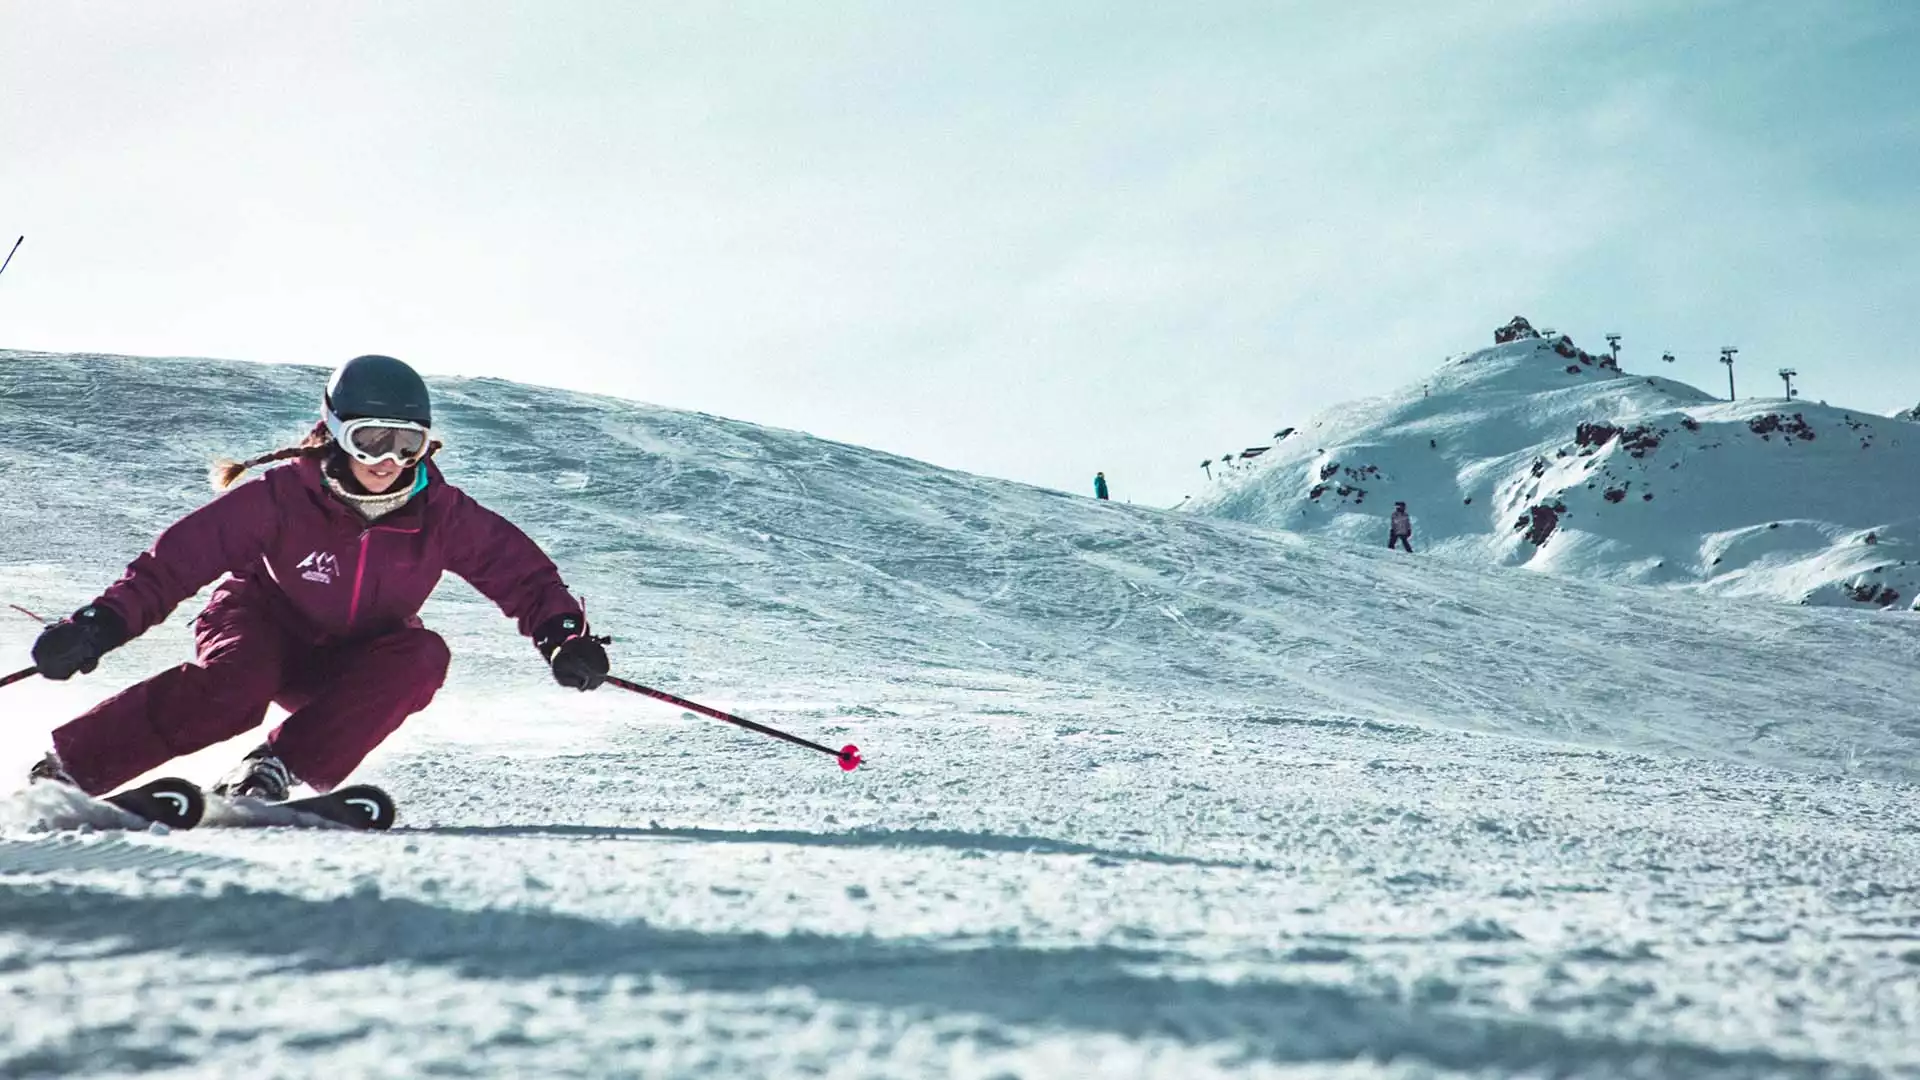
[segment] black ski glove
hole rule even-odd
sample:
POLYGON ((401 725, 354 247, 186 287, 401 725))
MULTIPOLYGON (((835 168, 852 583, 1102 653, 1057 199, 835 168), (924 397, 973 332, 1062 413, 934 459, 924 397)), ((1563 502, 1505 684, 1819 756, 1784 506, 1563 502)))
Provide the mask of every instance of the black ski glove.
POLYGON ((561 615, 548 620, 536 630, 533 642, 549 663, 555 680, 562 686, 582 691, 594 690, 602 685, 611 668, 604 645, 611 642, 611 638, 593 637, 581 616, 561 615))
POLYGON ((37 669, 44 678, 63 682, 74 675, 94 672, 103 654, 126 643, 129 638, 124 620, 112 609, 99 606, 89 606, 43 631, 32 648, 31 655, 37 669))

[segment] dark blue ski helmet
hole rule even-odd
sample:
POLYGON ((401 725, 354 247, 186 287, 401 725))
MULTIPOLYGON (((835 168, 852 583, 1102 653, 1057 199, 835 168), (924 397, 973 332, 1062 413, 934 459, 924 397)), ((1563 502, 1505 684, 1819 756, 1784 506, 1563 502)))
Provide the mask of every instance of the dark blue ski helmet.
POLYGON ((374 354, 356 357, 340 367, 330 378, 323 401, 327 411, 339 421, 367 418, 410 421, 431 428, 431 404, 429 391, 423 379, 407 364, 392 357, 374 354))

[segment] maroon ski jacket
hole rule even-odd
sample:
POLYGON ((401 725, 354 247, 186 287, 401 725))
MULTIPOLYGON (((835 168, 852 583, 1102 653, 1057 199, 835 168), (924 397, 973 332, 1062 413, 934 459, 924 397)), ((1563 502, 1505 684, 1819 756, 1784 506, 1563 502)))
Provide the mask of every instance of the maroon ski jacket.
POLYGON ((429 459, 426 487, 402 508, 371 523, 326 491, 317 459, 307 458, 267 470, 175 523, 95 602, 120 614, 135 637, 162 621, 179 604, 225 573, 234 575, 217 589, 212 603, 266 604, 292 634, 318 644, 375 637, 417 623, 419 610, 446 570, 464 578, 518 623, 521 633, 529 636, 541 623, 559 614, 582 614, 552 561, 519 529, 447 482, 429 459))

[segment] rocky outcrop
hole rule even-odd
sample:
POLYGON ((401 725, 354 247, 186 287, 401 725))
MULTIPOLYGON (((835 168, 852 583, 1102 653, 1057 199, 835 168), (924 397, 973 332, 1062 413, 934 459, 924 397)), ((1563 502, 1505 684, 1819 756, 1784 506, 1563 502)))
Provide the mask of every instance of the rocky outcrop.
POLYGON ((1646 424, 1624 429, 1605 422, 1589 422, 1577 425, 1575 436, 1576 445, 1583 448, 1582 454, 1592 454, 1617 439, 1621 448, 1635 458, 1643 458, 1659 446, 1665 431, 1646 424))
POLYGON ((1494 333, 1494 341, 1496 345, 1505 344, 1524 339, 1538 339, 1540 335, 1523 316, 1516 315, 1511 321, 1504 326, 1496 329, 1494 333))
POLYGON ((1870 582, 1856 585, 1842 585, 1843 591, 1856 603, 1869 604, 1880 607, 1888 607, 1898 602, 1901 593, 1891 587, 1881 586, 1870 582))
POLYGON ((1748 421, 1749 430, 1769 441, 1774 433, 1780 433, 1786 441, 1791 442, 1795 440, 1814 441, 1816 432, 1804 419, 1802 414, 1796 413, 1789 418, 1776 413, 1753 418, 1748 421))
POLYGON ((1526 530, 1524 539, 1537 547, 1544 545, 1558 527, 1560 515, 1567 509, 1563 501, 1557 501, 1551 504, 1541 503, 1530 508, 1514 525, 1515 530, 1526 530))

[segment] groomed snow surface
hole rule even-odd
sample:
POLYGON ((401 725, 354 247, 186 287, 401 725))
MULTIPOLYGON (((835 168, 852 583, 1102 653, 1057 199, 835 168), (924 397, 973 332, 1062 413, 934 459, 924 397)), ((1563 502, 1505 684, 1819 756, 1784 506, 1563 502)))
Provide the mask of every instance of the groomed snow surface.
MULTIPOLYGON (((449 579, 425 615, 456 652, 448 688, 356 775, 400 799, 403 825, 388 835, 279 829, 131 832, 45 787, 0 799, 0 1075, 311 1076, 1865 1076, 1920 1075, 1920 734, 1912 615, 1730 600, 1435 559, 1232 521, 1095 502, 732 421, 493 381, 437 381, 449 477, 525 526, 557 557, 629 677, 868 755, 863 770, 612 690, 581 696, 550 686, 533 650, 467 586, 449 579)), ((87 601, 170 519, 203 501, 206 458, 279 446, 309 418, 323 373, 280 366, 0 354, 0 601, 56 615, 87 601)), ((58 722, 186 654, 188 606, 86 678, 0 689, 0 775, 21 776, 58 722)), ((0 673, 25 664, 35 625, 8 612, 0 621, 0 673)), ((241 739, 168 769, 208 783, 251 743, 241 739)))

